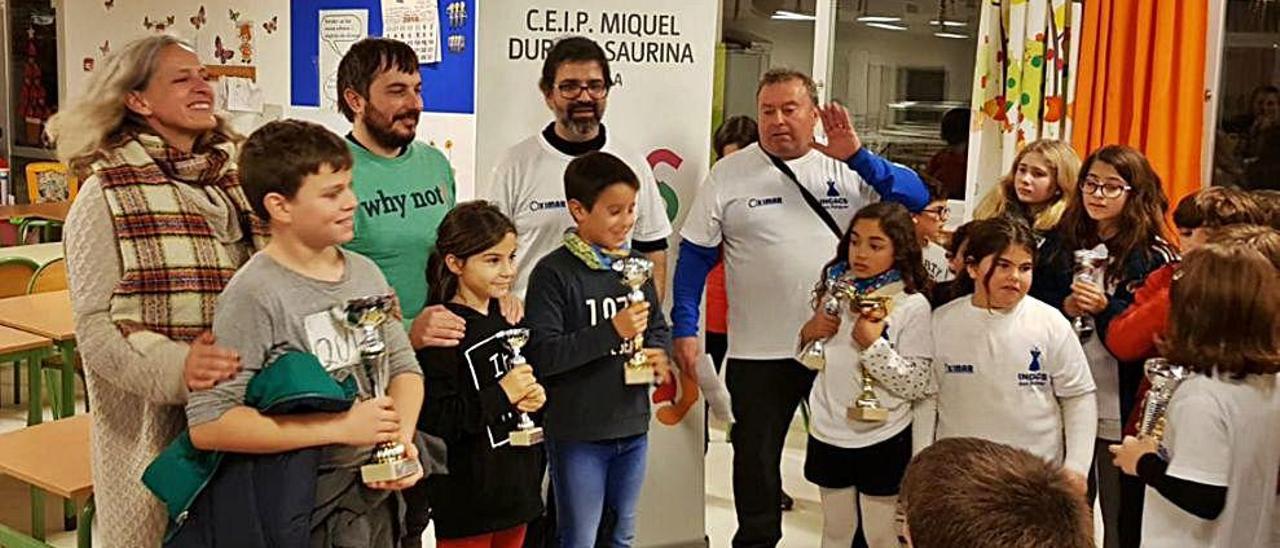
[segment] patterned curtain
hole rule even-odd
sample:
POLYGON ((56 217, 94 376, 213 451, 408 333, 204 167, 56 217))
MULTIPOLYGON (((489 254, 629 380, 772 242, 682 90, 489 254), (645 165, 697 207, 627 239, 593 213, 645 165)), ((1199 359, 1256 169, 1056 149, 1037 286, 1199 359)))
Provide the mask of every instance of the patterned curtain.
POLYGON ((1069 139, 1071 132, 1070 104, 1074 101, 1074 81, 1082 7, 1078 0, 982 0, 972 103, 966 195, 966 218, 985 193, 1009 168, 1016 153, 1025 143, 1043 138, 1069 139))

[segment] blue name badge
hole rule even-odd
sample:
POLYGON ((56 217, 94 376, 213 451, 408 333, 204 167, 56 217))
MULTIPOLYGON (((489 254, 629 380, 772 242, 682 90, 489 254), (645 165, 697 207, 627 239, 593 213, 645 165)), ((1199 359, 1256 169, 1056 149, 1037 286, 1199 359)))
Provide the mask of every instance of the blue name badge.
POLYGON ((945 372, 948 374, 974 374, 974 366, 971 364, 955 364, 947 363, 945 366, 945 372))

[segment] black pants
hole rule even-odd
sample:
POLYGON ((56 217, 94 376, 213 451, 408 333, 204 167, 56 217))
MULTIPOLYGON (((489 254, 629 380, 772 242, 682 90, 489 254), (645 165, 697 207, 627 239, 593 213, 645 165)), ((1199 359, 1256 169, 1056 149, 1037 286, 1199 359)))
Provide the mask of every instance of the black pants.
POLYGON ((799 404, 809 393, 816 374, 793 359, 747 360, 730 358, 727 363, 726 380, 736 421, 731 438, 734 451, 733 462, 733 487, 738 526, 732 542, 733 547, 774 547, 781 539, 781 456, 788 429, 799 404))

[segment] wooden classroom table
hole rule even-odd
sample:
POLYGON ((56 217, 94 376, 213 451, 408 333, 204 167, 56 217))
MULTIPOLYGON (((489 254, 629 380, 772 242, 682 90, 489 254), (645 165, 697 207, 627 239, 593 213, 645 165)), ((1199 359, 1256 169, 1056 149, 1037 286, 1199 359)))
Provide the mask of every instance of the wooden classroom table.
MULTIPOLYGON (((29 536, 0 524, 0 546, 45 547, 44 494, 48 492, 68 500, 85 501, 77 532, 77 546, 83 548, 90 546, 93 505, 91 496, 93 489, 90 459, 90 415, 80 415, 30 427, 0 435, 0 474, 8 475, 30 485, 32 509, 32 534, 29 536)), ((74 527, 75 506, 66 506, 70 511, 65 518, 68 525, 74 527)))
MULTIPOLYGON (((58 405, 54 409, 54 417, 59 418, 71 417, 75 412, 74 397, 75 375, 74 370, 76 357, 74 323, 68 291, 62 290, 0 299, 0 326, 5 326, 50 339, 63 357, 61 383, 58 405)), ((28 425, 38 424, 42 419, 42 386, 39 360, 29 360, 29 404, 28 425)))
POLYGON ((71 201, 61 201, 59 202, 46 202, 31 204, 20 204, 0 206, 0 222, 4 222, 14 218, 32 218, 43 219, 61 222, 65 222, 68 213, 71 205, 71 201))
POLYGON ((0 247, 0 258, 9 257, 20 257, 29 259, 35 262, 38 267, 53 261, 64 257, 64 250, 62 242, 50 242, 46 243, 0 247))

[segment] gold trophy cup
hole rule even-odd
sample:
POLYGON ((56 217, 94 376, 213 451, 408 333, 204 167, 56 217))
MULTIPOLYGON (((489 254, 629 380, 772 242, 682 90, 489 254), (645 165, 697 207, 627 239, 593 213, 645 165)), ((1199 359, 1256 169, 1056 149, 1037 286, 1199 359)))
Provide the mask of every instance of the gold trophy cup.
MULTIPOLYGON (((861 375, 860 379, 861 391, 853 406, 847 409, 847 417, 852 420, 867 422, 882 422, 887 420, 889 414, 888 409, 883 406, 874 390, 874 380, 865 366, 861 366, 861 375)), ((860 315, 882 314, 886 315, 893 298, 888 296, 866 295, 859 294, 854 296, 851 302, 852 311, 860 315)))
MULTIPOLYGON (((645 301, 645 296, 641 288, 652 277, 653 263, 647 259, 639 257, 627 257, 613 262, 612 268, 621 275, 621 283, 631 290, 626 297, 629 305, 645 301)), ((648 361, 643 351, 644 336, 642 332, 629 341, 624 341, 622 351, 631 355, 625 367, 624 382, 628 385, 650 385, 655 381, 655 368, 648 361)))
MULTIPOLYGON (((535 425, 530 416, 525 412, 520 412, 517 428, 509 433, 509 442, 514 446, 528 447, 541 443, 544 439, 543 429, 535 425)), ((521 349, 529 340, 529 328, 513 328, 497 333, 513 354, 508 361, 509 370, 527 364, 526 360, 521 354, 521 349)))
MULTIPOLYGON (((349 300, 338 314, 346 326, 355 332, 362 365, 370 386, 361 392, 375 396, 386 395, 389 382, 389 365, 387 359, 386 344, 380 327, 390 318, 394 302, 392 295, 381 295, 349 300)), ((397 441, 378 443, 374 448, 371 462, 361 467, 362 480, 367 483, 399 480, 418 472, 422 468, 417 459, 409 459, 404 445, 397 441)), ((361 377, 358 373, 355 378, 360 381, 361 377)))

